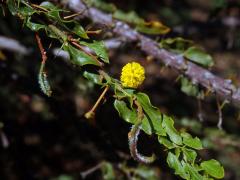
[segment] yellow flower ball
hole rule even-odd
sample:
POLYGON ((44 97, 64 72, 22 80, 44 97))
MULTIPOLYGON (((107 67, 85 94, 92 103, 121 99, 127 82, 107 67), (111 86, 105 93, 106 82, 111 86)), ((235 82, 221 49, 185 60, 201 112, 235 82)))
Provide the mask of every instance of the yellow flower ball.
POLYGON ((132 88, 136 88, 142 84, 145 78, 145 71, 143 67, 139 63, 133 62, 131 63, 127 63, 122 69, 121 76, 120 78, 123 86, 126 87, 132 88))

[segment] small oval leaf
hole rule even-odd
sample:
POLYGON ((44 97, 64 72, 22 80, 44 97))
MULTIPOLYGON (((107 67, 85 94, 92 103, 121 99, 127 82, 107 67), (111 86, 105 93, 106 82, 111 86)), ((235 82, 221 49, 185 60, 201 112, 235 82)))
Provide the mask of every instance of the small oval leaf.
MULTIPOLYGON (((118 112, 120 117, 122 118, 126 121, 132 124, 135 124, 137 120, 137 114, 136 110, 131 110, 131 109, 127 107, 127 105, 124 101, 120 100, 115 100, 114 102, 114 106, 115 108, 118 112)), ((141 128, 146 134, 151 135, 152 133, 152 129, 150 123, 149 125, 149 121, 145 115, 144 117, 141 126, 141 128)))
POLYGON ((201 141, 198 137, 192 138, 193 137, 189 134, 184 132, 185 133, 181 133, 181 135, 183 138, 183 143, 188 146, 194 149, 200 150, 203 149, 201 141))
POLYGON ((103 41, 93 41, 93 43, 89 43, 82 41, 79 43, 88 47, 94 51, 99 58, 100 56, 100 59, 106 63, 109 63, 109 60, 107 51, 103 41))
POLYGON ((162 125, 169 137, 171 141, 172 141, 176 144, 178 145, 182 145, 182 138, 178 132, 174 127, 174 121, 172 120, 173 119, 164 115, 163 118, 163 125, 162 125))
POLYGON ((75 64, 81 66, 92 64, 93 65, 100 66, 99 62, 94 59, 90 56, 84 52, 79 50, 72 46, 68 44, 69 45, 64 45, 63 48, 64 50, 69 52, 70 58, 70 59, 74 65, 75 64))
POLYGON ((214 65, 214 63, 212 57, 208 54, 199 48, 198 48, 194 46, 193 46, 189 48, 184 52, 184 56, 191 61, 192 61, 206 67, 210 67, 214 65))
POLYGON ((224 177, 224 169, 219 162, 213 159, 210 160, 206 161, 205 161, 200 164, 200 165, 202 168, 204 170, 210 175, 215 178, 220 179, 224 177))

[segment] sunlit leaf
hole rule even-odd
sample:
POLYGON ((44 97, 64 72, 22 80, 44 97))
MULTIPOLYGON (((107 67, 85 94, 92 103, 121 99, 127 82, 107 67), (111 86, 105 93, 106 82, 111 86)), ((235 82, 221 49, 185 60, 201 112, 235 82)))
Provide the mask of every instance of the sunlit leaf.
POLYGON ((137 112, 135 111, 130 110, 127 106, 127 104, 123 101, 119 100, 115 100, 114 102, 114 106, 115 108, 118 112, 120 117, 124 119, 126 121, 130 123, 135 124, 135 123, 137 119, 137 112))
POLYGON ((210 175, 215 178, 220 179, 224 177, 224 169, 219 162, 213 159, 207 161, 203 161, 200 165, 202 168, 204 170, 210 175))
POLYGON ((189 176, 188 175, 184 170, 181 163, 177 157, 176 155, 175 155, 171 152, 169 152, 167 158, 167 162, 169 166, 169 167, 173 168, 175 170, 175 174, 180 176, 185 179, 189 179, 189 176))
POLYGON ((204 177, 200 174, 199 173, 197 169, 193 166, 187 163, 183 163, 185 162, 182 163, 184 167, 184 171, 189 173, 191 178, 189 179, 194 180, 202 180, 203 178, 204 177))
POLYGON ((191 149, 183 148, 183 152, 182 150, 183 154, 183 157, 186 162, 194 163, 197 156, 197 155, 196 151, 195 151, 191 149))
POLYGON ((174 123, 173 119, 164 115, 163 118, 163 122, 162 124, 164 125, 162 125, 164 129, 165 129, 169 137, 175 144, 180 145, 182 144, 182 138, 178 132, 174 127, 174 123))
POLYGON ((156 133, 156 134, 164 136, 166 135, 166 133, 162 126, 162 115, 158 109, 152 105, 149 98, 146 94, 142 93, 138 93, 136 94, 137 100, 141 105, 142 106, 144 111, 150 119, 150 123, 153 127, 153 128, 156 133))
POLYGON ((188 146, 195 149, 199 150, 203 148, 202 145, 202 144, 199 138, 198 137, 192 138, 193 137, 189 134, 184 132, 185 133, 181 133, 181 135, 183 138, 183 143, 188 146))
POLYGON ((162 144, 169 149, 172 149, 176 147, 173 143, 166 138, 167 137, 158 136, 158 140, 160 144, 162 144))

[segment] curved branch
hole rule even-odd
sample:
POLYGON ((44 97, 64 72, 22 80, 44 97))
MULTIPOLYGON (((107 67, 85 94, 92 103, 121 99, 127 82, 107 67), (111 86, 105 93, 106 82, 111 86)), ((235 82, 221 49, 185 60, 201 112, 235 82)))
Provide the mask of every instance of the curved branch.
POLYGON ((74 12, 85 12, 79 17, 86 17, 90 19, 95 23, 103 24, 107 26, 112 27, 112 32, 128 42, 137 42, 141 45, 141 50, 148 55, 153 57, 168 66, 178 71, 186 76, 191 79, 194 84, 198 84, 210 90, 218 95, 222 99, 227 100, 236 105, 240 105, 240 89, 235 87, 231 81, 232 80, 221 78, 215 75, 208 70, 201 67, 191 62, 185 60, 183 56, 168 51, 159 47, 157 42, 139 33, 133 29, 126 23, 112 18, 112 15, 105 13, 97 9, 92 7, 88 7, 80 0, 69 0, 66 5, 74 12))

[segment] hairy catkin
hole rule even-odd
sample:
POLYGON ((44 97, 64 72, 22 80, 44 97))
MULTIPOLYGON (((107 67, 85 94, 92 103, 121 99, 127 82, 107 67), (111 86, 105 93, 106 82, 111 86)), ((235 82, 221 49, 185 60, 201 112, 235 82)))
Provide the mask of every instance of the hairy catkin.
POLYGON ((136 160, 142 163, 148 164, 154 162, 156 158, 155 154, 151 154, 153 155, 149 157, 150 156, 145 156, 139 153, 137 147, 138 137, 140 133, 140 131, 141 123, 136 123, 138 124, 133 125, 130 132, 128 134, 129 145, 131 156, 136 160))

